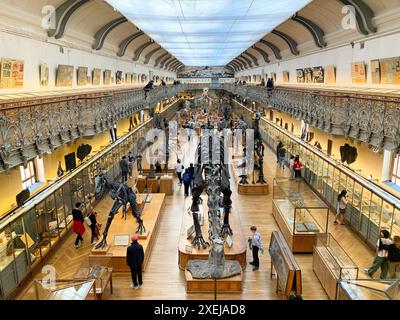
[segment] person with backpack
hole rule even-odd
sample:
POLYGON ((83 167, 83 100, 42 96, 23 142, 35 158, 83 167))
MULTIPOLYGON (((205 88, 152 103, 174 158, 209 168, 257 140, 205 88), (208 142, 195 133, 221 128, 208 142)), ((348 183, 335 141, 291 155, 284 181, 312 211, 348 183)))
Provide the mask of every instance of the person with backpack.
POLYGON ((298 154, 295 158, 293 165, 294 173, 295 173, 295 177, 296 181, 301 178, 302 162, 300 160, 298 154))
POLYGON ((388 271, 388 250, 386 250, 384 246, 391 245, 392 243, 389 231, 385 230, 381 230, 380 237, 377 242, 376 249, 376 256, 373 262, 371 267, 367 269, 364 269, 364 273, 372 277, 375 272, 380 268, 381 270, 380 279, 386 279, 388 271))
POLYGON ((400 237, 396 235, 396 236, 393 237, 393 243, 389 245, 383 245, 383 249, 387 249, 388 253, 388 279, 400 279, 400 237))
POLYGON ((182 177, 182 178, 184 185, 184 192, 185 198, 189 196, 189 191, 192 179, 192 177, 189 170, 187 169, 185 169, 185 171, 182 177))

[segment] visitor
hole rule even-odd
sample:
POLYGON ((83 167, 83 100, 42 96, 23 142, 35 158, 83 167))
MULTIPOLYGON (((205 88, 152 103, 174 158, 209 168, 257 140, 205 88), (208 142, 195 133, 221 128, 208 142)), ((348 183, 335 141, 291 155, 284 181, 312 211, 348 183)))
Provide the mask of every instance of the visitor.
POLYGON ((281 147, 280 147, 278 151, 278 156, 279 166, 282 170, 283 169, 285 168, 285 164, 286 150, 284 147, 283 143, 281 147))
POLYGON ((129 164, 126 156, 123 156, 119 162, 119 164, 121 172, 122 179, 122 183, 126 183, 128 179, 129 169, 129 164))
POLYGON ((138 288, 142 288, 143 283, 142 278, 142 267, 144 259, 144 253, 143 246, 138 243, 138 235, 134 233, 131 237, 132 244, 127 248, 127 256, 126 254, 127 264, 131 271, 131 275, 132 281, 131 288, 137 289, 138 288))
POLYGON ((133 169, 133 167, 134 157, 131 151, 129 151, 128 156, 128 162, 129 176, 132 177, 133 169))
POLYGON ((290 174, 290 178, 292 181, 295 177, 294 167, 294 163, 295 157, 292 155, 290 158, 289 162, 290 174))
POLYGON ((389 245, 383 245, 384 248, 387 249, 388 253, 388 279, 400 279, 400 237, 396 235, 396 236, 393 237, 393 243, 389 245))
POLYGON ((143 173, 142 162, 143 156, 140 154, 139 153, 136 157, 137 167, 138 172, 141 174, 143 173))
POLYGON ((298 294, 297 294, 295 290, 292 290, 289 296, 288 295, 288 300, 303 300, 302 296, 298 294))
POLYGON ((63 171, 61 164, 61 161, 58 162, 57 177, 62 177, 64 173, 64 169, 63 171))
POLYGON ((252 233, 252 237, 249 237, 249 242, 251 245, 253 260, 250 264, 253 265, 253 271, 257 271, 259 268, 259 260, 258 253, 260 250, 263 255, 264 253, 264 249, 262 245, 260 232, 257 232, 256 226, 252 226, 250 229, 252 233))
POLYGON ((175 171, 176 171, 177 176, 179 180, 179 185, 182 185, 182 173, 184 169, 184 165, 182 164, 180 159, 177 159, 177 163, 175 171))
POLYGON ((84 217, 82 211, 82 203, 78 201, 72 211, 73 221, 73 231, 77 236, 75 242, 75 248, 79 248, 81 245, 82 240, 83 242, 83 235, 85 231, 84 222, 84 217))
POLYGON ((129 130, 128 128, 129 132, 133 130, 134 126, 133 121, 133 116, 130 116, 129 121, 129 130))
POLYGON ((97 221, 97 212, 95 212, 92 206, 90 206, 88 214, 86 218, 85 219, 89 226, 91 230, 91 243, 92 245, 96 243, 98 241, 100 234, 100 229, 99 225, 97 221))
POLYGON ((364 273, 365 273, 371 277, 373 277, 374 273, 380 268, 381 270, 380 279, 386 279, 388 271, 388 251, 383 246, 392 244, 389 231, 385 230, 381 230, 380 237, 377 242, 376 249, 376 256, 373 262, 371 267, 367 269, 364 269, 364 273))
POLYGON ((265 87, 266 83, 265 85, 265 80, 263 77, 260 84, 260 86, 265 87))
POLYGON ((295 158, 293 166, 295 174, 295 178, 298 182, 301 177, 302 163, 300 160, 298 154, 295 158))
POLYGON ((338 220, 340 221, 341 225, 345 225, 344 219, 345 221, 345 215, 347 203, 347 192, 346 190, 342 190, 340 194, 338 195, 337 200, 338 201, 337 203, 336 214, 334 224, 338 224, 338 220))
POLYGON ((189 169, 186 169, 182 177, 182 178, 184 185, 184 194, 185 198, 189 196, 189 189, 191 184, 192 178, 191 174, 190 173, 189 169))
POLYGON ((279 165, 279 152, 280 148, 284 147, 283 146, 283 143, 280 141, 277 146, 276 149, 276 154, 277 162, 279 165))
POLYGON ((162 169, 161 165, 158 160, 157 160, 155 164, 155 173, 162 173, 162 169))

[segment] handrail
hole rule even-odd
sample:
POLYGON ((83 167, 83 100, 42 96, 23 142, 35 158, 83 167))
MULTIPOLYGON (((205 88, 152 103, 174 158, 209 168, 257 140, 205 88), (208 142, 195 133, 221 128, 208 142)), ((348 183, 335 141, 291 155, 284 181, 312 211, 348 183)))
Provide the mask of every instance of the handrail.
MULTIPOLYGON (((388 191, 379 186, 372 183, 365 178, 354 172, 350 169, 346 167, 337 160, 335 160, 329 157, 317 148, 308 144, 298 137, 290 133, 283 129, 264 117, 261 117, 262 120, 290 138, 302 146, 316 154, 335 167, 344 173, 348 175, 360 184, 371 192, 376 194, 386 201, 386 202, 392 204, 396 208, 400 210, 400 199, 396 196, 388 191)), ((240 106, 250 112, 254 114, 254 111, 253 111, 240 103, 238 101, 234 100, 240 106)))
MULTIPOLYGON (((108 152, 116 147, 138 131, 143 128, 151 122, 154 118, 151 118, 146 121, 127 134, 97 153, 97 154, 85 162, 81 164, 73 171, 64 176, 59 180, 44 189, 37 194, 31 199, 21 206, 15 209, 8 214, 1 218, 0 230, 2 230, 5 226, 9 224, 31 209, 39 202, 61 187, 70 180, 89 166, 97 161, 108 152)), ((179 99, 169 104, 161 113, 163 113, 179 101, 179 99)))

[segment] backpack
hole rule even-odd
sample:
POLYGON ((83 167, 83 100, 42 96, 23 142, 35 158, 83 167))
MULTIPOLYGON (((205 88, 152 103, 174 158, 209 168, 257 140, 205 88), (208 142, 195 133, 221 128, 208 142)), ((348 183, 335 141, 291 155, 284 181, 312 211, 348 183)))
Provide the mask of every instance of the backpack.
POLYGON ((186 172, 185 172, 182 178, 184 179, 182 180, 186 183, 190 183, 191 181, 191 177, 190 173, 186 172))

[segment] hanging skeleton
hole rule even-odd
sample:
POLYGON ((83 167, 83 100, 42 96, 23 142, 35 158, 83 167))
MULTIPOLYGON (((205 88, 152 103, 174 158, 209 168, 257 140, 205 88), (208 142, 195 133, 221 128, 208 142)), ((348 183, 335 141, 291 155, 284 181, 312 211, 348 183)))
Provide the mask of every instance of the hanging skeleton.
MULTIPOLYGON (((115 216, 118 212, 121 207, 121 205, 123 209, 122 216, 126 220, 127 205, 129 202, 132 212, 133 216, 135 217, 138 224, 136 232, 138 234, 142 234, 147 231, 144 226, 143 221, 141 218, 143 211, 144 205, 140 211, 137 210, 137 197, 135 192, 128 185, 118 182, 109 182, 104 172, 100 170, 99 174, 95 178, 95 195, 96 199, 101 199, 105 194, 107 190, 111 190, 111 197, 115 201, 110 211, 104 231, 102 240, 95 246, 95 249, 101 249, 107 247, 107 239, 108 231, 115 216)), ((147 200, 148 195, 146 195, 147 200)))
POLYGON ((229 224, 229 216, 232 202, 230 198, 231 192, 229 188, 229 173, 228 165, 224 163, 224 147, 223 140, 217 136, 216 131, 206 130, 203 134, 199 145, 196 152, 196 157, 197 161, 194 178, 194 191, 192 207, 192 213, 198 211, 198 200, 204 188, 207 188, 208 200, 207 204, 208 208, 209 230, 208 231, 210 244, 204 241, 196 214, 193 215, 196 233, 193 244, 204 248, 210 245, 209 260, 190 260, 186 267, 192 274, 193 278, 227 278, 239 274, 241 271, 240 264, 236 261, 226 261, 224 251, 225 235, 232 235, 232 231, 229 224), (223 223, 221 217, 222 212, 224 214, 223 223), (220 207, 224 208, 221 213, 220 207), (203 178, 204 171, 205 181, 203 178))

